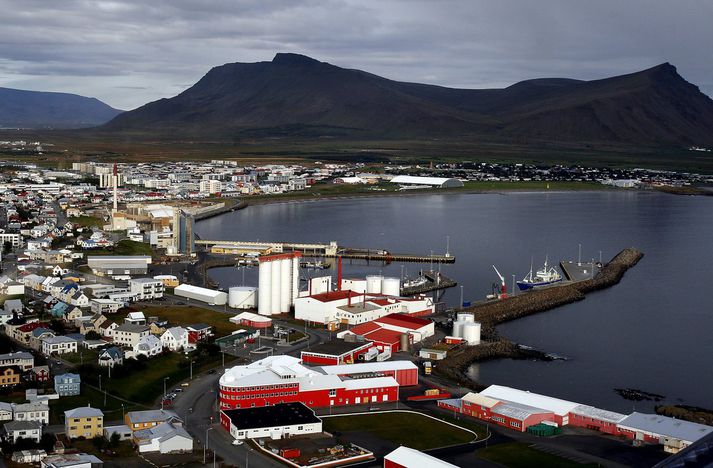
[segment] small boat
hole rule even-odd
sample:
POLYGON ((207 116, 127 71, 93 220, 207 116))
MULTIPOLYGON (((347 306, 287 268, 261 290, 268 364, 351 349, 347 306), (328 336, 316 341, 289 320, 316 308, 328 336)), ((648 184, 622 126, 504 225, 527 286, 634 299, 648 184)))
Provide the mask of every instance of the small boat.
POLYGON ((321 261, 317 261, 315 262, 301 262, 300 265, 301 268, 312 269, 325 269, 329 267, 321 261))
POLYGON ((424 284, 428 283, 429 279, 424 276, 420 276, 414 279, 409 279, 403 282, 403 288, 412 288, 424 285, 424 284))
POLYGON ((546 256, 546 259, 543 268, 539 270, 533 275, 533 269, 532 264, 528 274, 522 280, 517 282, 518 288, 523 291, 538 287, 545 286, 562 281, 562 275, 553 267, 548 267, 548 261, 546 256))

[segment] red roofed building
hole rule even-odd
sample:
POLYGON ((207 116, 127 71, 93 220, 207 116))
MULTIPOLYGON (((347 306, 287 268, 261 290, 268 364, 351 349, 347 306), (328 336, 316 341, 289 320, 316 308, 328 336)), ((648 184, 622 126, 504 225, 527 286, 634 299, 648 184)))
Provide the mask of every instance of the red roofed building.
POLYGON ((340 339, 348 335, 361 336, 366 340, 371 342, 381 351, 390 347, 392 352, 398 352, 401 347, 400 345, 401 335, 407 334, 409 343, 411 344, 419 342, 428 337, 433 335, 435 330, 433 321, 416 317, 406 314, 391 314, 386 316, 378 318, 370 322, 358 325, 337 335, 340 339))

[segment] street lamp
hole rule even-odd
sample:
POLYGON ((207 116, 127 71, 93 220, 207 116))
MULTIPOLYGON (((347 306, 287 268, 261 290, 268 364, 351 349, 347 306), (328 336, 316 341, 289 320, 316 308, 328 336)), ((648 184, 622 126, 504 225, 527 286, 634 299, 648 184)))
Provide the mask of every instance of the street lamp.
POLYGON ((166 381, 167 381, 169 377, 164 377, 163 382, 164 392, 163 390, 163 395, 161 403, 161 408, 163 411, 164 407, 164 402, 166 398, 166 381))
POLYGON ((191 360, 190 363, 190 380, 192 380, 192 368, 194 361, 195 360, 191 360))
MULTIPOLYGON (((213 427, 209 427, 206 429, 205 440, 203 455, 203 463, 205 466, 206 462, 206 451, 208 444, 208 432, 213 429, 213 427)), ((212 419, 211 417, 211 421, 212 423, 212 419)))

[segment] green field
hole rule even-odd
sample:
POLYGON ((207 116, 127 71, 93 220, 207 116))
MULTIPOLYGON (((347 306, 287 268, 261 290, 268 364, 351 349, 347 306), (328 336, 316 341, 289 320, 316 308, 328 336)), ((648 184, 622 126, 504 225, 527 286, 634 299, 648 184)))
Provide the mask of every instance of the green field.
POLYGON ((82 227, 89 228, 96 226, 101 228, 105 224, 106 224, 104 220, 100 218, 93 216, 84 215, 82 216, 69 218, 68 220, 74 224, 77 224, 82 227))
POLYGON ((127 239, 123 239, 116 244, 113 248, 107 249, 97 249, 85 252, 87 256, 102 255, 132 256, 135 255, 144 255, 151 256, 153 252, 151 247, 148 243, 138 242, 127 239))
POLYGON ((499 444, 477 450, 476 455, 481 458, 510 468, 546 467, 551 468, 578 468, 590 466, 597 466, 592 464, 582 464, 563 458, 537 450, 524 443, 513 442, 509 443, 499 444))
MULTIPOLYGON (((147 317, 153 316, 157 316, 161 319, 168 320, 171 326, 184 326, 199 323, 204 323, 212 326, 215 337, 219 337, 228 335, 239 328, 247 328, 243 326, 239 327, 233 323, 229 322, 231 315, 218 312, 214 310, 191 305, 182 306, 178 305, 168 305, 164 306, 156 305, 149 305, 151 306, 133 307, 137 310, 143 311, 147 317)), ((111 317, 115 321, 121 323, 123 320, 133 308, 131 309, 124 309, 111 317)))
POLYGON ((425 450, 454 445, 469 443, 475 439, 475 435, 468 431, 435 420, 420 414, 408 412, 389 412, 369 414, 329 417, 323 419, 324 430, 332 433, 336 431, 345 434, 352 432, 365 432, 398 445, 404 445, 419 450, 425 450))
POLYGON ((106 405, 104 405, 104 393, 86 385, 81 384, 81 394, 78 396, 62 397, 57 400, 53 400, 49 402, 50 414, 50 424, 64 424, 64 411, 84 406, 89 406, 101 409, 105 414, 105 420, 108 421, 122 419, 122 403, 124 411, 130 411, 148 408, 120 401, 107 394, 106 399, 106 405))

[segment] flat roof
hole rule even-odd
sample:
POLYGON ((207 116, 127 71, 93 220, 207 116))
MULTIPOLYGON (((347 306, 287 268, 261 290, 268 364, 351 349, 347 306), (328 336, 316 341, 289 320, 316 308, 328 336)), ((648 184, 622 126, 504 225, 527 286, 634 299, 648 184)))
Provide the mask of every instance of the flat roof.
POLYGON ((320 368, 325 374, 332 375, 345 375, 361 373, 381 372, 390 371, 419 369, 412 361, 406 360, 396 360, 394 361, 371 362, 339 365, 323 366, 320 368))
POLYGON ((199 287, 188 284, 181 284, 174 289, 174 293, 179 292, 189 292, 203 295, 211 297, 217 297, 226 293, 222 291, 199 287))
POLYGON ((649 414, 634 412, 622 420, 619 424, 620 428, 634 431, 650 433, 650 434, 666 436, 692 443, 713 432, 713 427, 705 425, 653 414, 649 414))
POLYGON ((401 446, 385 456, 384 459, 406 468, 418 468, 423 467, 444 468, 455 467, 457 466, 421 452, 404 446, 401 446))
POLYGON ((490 409, 492 413, 523 421, 528 417, 537 414, 543 414, 550 413, 554 414, 552 411, 512 402, 503 402, 490 409))
POLYGON ((230 419, 232 425, 241 430, 287 426, 302 424, 307 424, 320 423, 321 419, 317 417, 313 411, 301 402, 294 402, 290 403, 282 403, 271 406, 225 410, 221 411, 230 419))
POLYGON ((395 313, 373 320, 375 322, 393 325, 414 330, 427 326, 433 322, 429 320, 411 316, 407 314, 395 313))
POLYGON ((572 402, 509 387, 497 385, 491 385, 479 394, 496 399, 547 410, 551 411, 560 416, 566 415, 580 404, 572 402))
POLYGON ((348 342, 341 340, 332 340, 311 347, 307 350, 303 350, 300 354, 304 354, 315 355, 313 354, 328 355, 338 357, 345 355, 358 350, 362 348, 371 346, 371 344, 366 342, 348 342))

